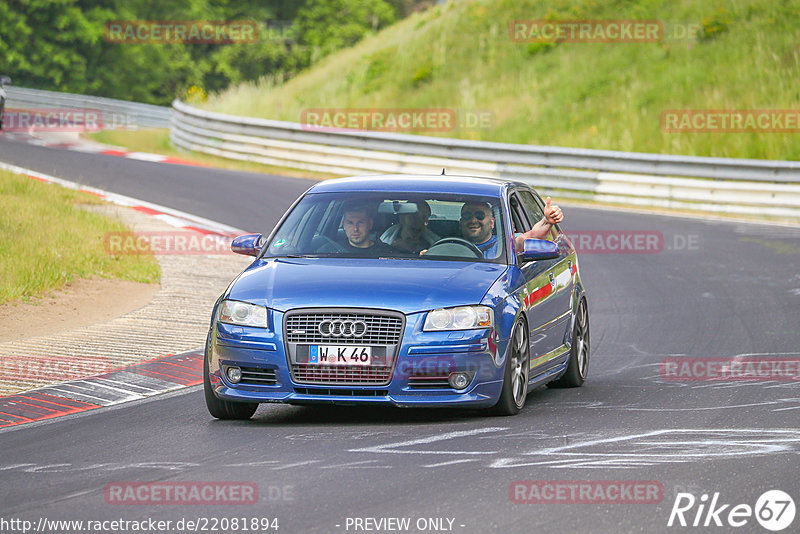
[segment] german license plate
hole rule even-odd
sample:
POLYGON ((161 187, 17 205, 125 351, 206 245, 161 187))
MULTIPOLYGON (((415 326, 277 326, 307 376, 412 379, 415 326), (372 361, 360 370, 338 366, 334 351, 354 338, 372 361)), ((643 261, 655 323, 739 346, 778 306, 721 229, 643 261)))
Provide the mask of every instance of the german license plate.
POLYGON ((309 348, 309 364, 315 364, 338 365, 362 365, 366 366, 371 365, 371 347, 367 346, 337 345, 311 345, 309 348))

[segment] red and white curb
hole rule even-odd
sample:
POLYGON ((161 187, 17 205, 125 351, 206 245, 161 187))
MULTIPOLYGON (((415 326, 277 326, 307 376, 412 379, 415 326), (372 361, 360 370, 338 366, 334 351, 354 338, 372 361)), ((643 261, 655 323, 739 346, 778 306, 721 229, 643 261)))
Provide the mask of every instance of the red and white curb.
POLYGON ((120 147, 113 147, 93 142, 89 142, 81 140, 63 139, 48 139, 38 136, 33 132, 3 132, 3 136, 9 139, 33 145, 51 148, 57 148, 86 153, 123 157, 143 161, 191 166, 210 167, 206 164, 174 157, 151 153, 130 151, 120 147))
MULTIPOLYGON (((104 155, 117 156, 144 161, 192 166, 208 167, 205 164, 158 154, 139 152, 133 152, 117 149, 104 149, 94 153, 104 155)), ((76 147, 71 149, 86 152, 87 150, 76 147)))
POLYGON ((203 349, 197 349, 186 353, 171 355, 118 369, 99 375, 52 385, 0 398, 0 429, 59 417, 132 401, 183 388, 201 384, 203 380, 203 349))
MULTIPOLYGON (((189 352, 158 358, 98 375, 44 387, 0 398, 0 429, 86 411, 131 401, 202 383, 203 350, 198 349, 189 352)), ((208 235, 232 236, 248 233, 243 230, 167 207, 80 184, 6 163, 0 162, 0 169, 45 183, 56 184, 71 189, 91 194, 117 205, 129 207, 175 227, 198 232, 208 235)))

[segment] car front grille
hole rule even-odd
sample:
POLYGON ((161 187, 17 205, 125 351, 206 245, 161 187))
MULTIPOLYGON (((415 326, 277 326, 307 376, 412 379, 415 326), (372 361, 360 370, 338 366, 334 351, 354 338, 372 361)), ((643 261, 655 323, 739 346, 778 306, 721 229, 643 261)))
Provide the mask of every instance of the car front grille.
POLYGON ((360 366, 295 364, 293 370, 294 378, 300 382, 332 384, 350 384, 354 383, 369 384, 383 384, 388 382, 391 376, 392 366, 360 366))
POLYGON ((399 343, 403 326, 403 319, 394 314, 390 315, 378 315, 367 313, 352 313, 318 312, 316 313, 295 313, 287 316, 285 329, 287 341, 291 343, 330 344, 377 345, 395 345, 399 343), (366 325, 366 333, 359 337, 331 336, 324 336, 319 331, 320 324, 324 321, 336 321, 363 321, 366 325))
POLYGON ((361 397, 381 397, 386 396, 389 394, 388 390, 375 390, 353 389, 335 389, 313 388, 305 388, 295 387, 295 393, 309 395, 336 396, 361 397))
POLYGON ((284 317, 284 333, 292 377, 295 382, 304 384, 327 385, 385 385, 390 382, 405 323, 405 317, 399 312, 345 308, 292 310, 284 317), (309 352, 312 345, 350 345, 371 347, 372 357, 371 365, 333 365, 310 363, 309 352), (334 334, 322 335, 328 331, 332 321, 337 321, 340 326, 359 324, 356 337, 348 330, 336 330, 334 334))

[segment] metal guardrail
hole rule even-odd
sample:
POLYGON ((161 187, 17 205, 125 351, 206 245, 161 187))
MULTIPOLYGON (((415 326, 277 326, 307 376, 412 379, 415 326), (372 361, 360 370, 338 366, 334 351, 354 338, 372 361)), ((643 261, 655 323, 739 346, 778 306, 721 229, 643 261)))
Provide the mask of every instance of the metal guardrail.
POLYGON ((114 129, 144 127, 168 128, 171 109, 168 107, 152 105, 107 98, 33 89, 7 85, 5 89, 7 96, 6 109, 37 109, 96 110, 101 112, 103 128, 114 129))
POLYGON ((800 218, 800 162, 680 156, 497 143, 379 132, 347 131, 316 131, 297 123, 234 116, 200 110, 177 100, 173 104, 170 132, 172 143, 181 148, 234 159, 254 161, 265 164, 335 174, 415 173, 439 174, 444 166, 448 174, 496 177, 527 182, 543 192, 566 197, 590 199, 602 202, 673 208, 689 208, 707 212, 720 212, 800 218))

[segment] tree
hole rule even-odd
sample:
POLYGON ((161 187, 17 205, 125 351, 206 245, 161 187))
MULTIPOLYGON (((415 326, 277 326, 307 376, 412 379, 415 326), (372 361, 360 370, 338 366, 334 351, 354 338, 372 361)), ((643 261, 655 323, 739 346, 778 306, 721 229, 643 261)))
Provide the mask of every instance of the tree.
POLYGON ((265 75, 286 79, 331 52, 354 44, 366 35, 394 22, 397 12, 413 4, 412 0, 189 0, 179 2, 156 0, 10 0, 0 3, 0 73, 11 75, 16 85, 167 105, 190 86, 197 85, 211 91, 219 91, 231 84, 257 79, 265 75), (107 22, 135 20, 172 21, 257 21, 261 38, 255 43, 225 44, 167 44, 110 42, 106 34, 107 22))
POLYGON ((299 43, 308 47, 309 62, 313 62, 334 51, 353 45, 365 36, 395 22, 395 10, 383 0, 308 0, 298 12, 295 23, 299 43))

